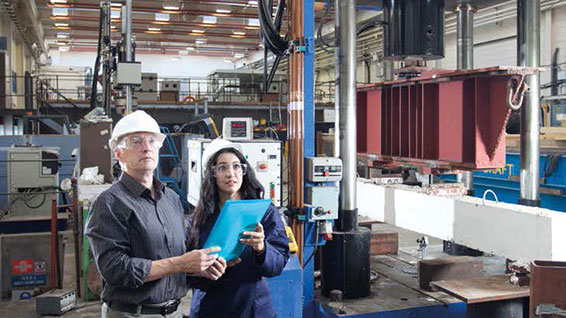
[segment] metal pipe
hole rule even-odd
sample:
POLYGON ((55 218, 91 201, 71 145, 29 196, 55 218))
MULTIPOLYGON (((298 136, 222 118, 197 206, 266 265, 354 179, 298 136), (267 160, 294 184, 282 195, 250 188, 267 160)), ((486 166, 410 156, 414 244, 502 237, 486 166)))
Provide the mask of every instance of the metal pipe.
POLYGON ((51 290, 55 290, 58 287, 56 282, 57 278, 57 270, 56 272, 58 258, 57 251, 57 220, 57 204, 56 197, 54 194, 52 198, 51 211, 51 238, 50 243, 51 241, 50 252, 50 284, 51 290))
MULTIPOLYGON (((540 120, 540 74, 526 76, 526 81, 528 85, 529 89, 521 109, 521 134, 520 139, 521 143, 520 152, 520 196, 519 203, 524 205, 535 206, 540 206, 539 193, 539 179, 540 155, 539 142, 540 120)), ((518 62, 519 66, 530 67, 539 67, 540 63, 540 0, 518 0, 517 5, 517 28, 518 62)))
POLYGON ((383 71, 384 81, 393 81, 394 79, 394 62, 390 60, 383 60, 383 71))
POLYGON ((356 10, 354 1, 338 0, 336 4, 336 25, 338 60, 335 66, 339 68, 338 88, 339 92, 340 130, 340 153, 343 164, 343 177, 340 187, 340 217, 338 227, 340 231, 348 231, 357 230, 358 225, 357 218, 356 168, 357 156, 356 131, 357 127, 356 122, 356 10))
MULTIPOLYGON (((334 92, 335 92, 334 107, 335 111, 334 134, 334 157, 340 157, 340 152, 341 148, 340 143, 340 114, 340 93, 339 86, 340 72, 340 68, 337 63, 333 63, 335 71, 334 83, 335 87, 334 92)), ((335 18, 335 25, 336 41, 335 45, 337 48, 339 43, 338 32, 339 22, 335 18)), ((340 50, 335 49, 334 57, 334 61, 339 61, 340 50)), ((339 10, 336 5, 335 10, 336 17, 339 10)))
MULTIPOLYGON (((122 15, 123 23, 123 28, 125 51, 125 59, 127 63, 133 61, 133 53, 132 38, 132 0, 125 0, 125 6, 123 6, 123 17, 122 15)), ((130 85, 125 85, 126 108, 125 113, 128 114, 132 112, 133 98, 133 87, 130 85)))
MULTIPOLYGON (((105 109, 105 112, 110 118, 111 114, 111 85, 110 78, 111 72, 110 61, 112 57, 111 48, 111 1, 105 1, 101 3, 102 13, 102 45, 101 52, 103 60, 102 91, 103 105, 105 109)), ((98 81, 98 74, 94 74, 93 81, 98 81)))
MULTIPOLYGON (((457 69, 472 69, 474 61, 473 58, 473 27, 474 25, 473 20, 475 8, 468 4, 461 4, 456 8, 457 18, 457 69)), ((473 172, 467 171, 457 174, 457 181, 463 183, 467 189, 468 195, 473 195, 473 172)))
POLYGON ((77 293, 79 297, 81 296, 80 273, 81 264, 80 261, 80 243, 79 236, 80 232, 79 228, 81 227, 79 215, 78 200, 78 193, 77 178, 73 177, 71 180, 72 190, 72 201, 71 208, 72 212, 73 230, 74 243, 75 263, 76 281, 76 285, 77 293))
MULTIPOLYGON (((289 95, 288 120, 289 126, 288 130, 289 154, 290 161, 289 172, 289 199, 290 205, 300 211, 302 211, 304 204, 304 133, 303 127, 304 105, 303 82, 304 77, 303 70, 303 54, 297 50, 292 50, 289 60, 289 95)), ((304 17, 303 12, 304 4, 303 0, 291 0, 289 7, 291 11, 291 24, 290 28, 291 38, 303 45, 304 29, 304 17)), ((296 238, 298 245, 298 255, 301 265, 303 261, 303 222, 297 218, 291 218, 291 226, 296 238)))
POLYGON ((204 100, 204 108, 203 112, 204 114, 208 114, 208 97, 205 97, 204 100))

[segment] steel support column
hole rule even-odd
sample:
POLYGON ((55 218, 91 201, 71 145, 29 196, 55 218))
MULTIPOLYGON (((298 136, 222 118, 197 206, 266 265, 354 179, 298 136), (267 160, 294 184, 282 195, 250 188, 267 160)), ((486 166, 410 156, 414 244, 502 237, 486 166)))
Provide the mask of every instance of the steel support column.
MULTIPOLYGON (((122 15, 122 31, 124 35, 125 55, 125 61, 129 62, 133 61, 132 30, 132 0, 125 0, 125 6, 123 6, 122 15)), ((133 87, 130 85, 125 85, 124 91, 125 91, 126 104, 125 113, 128 114, 132 112, 133 98, 133 87)))
POLYGON ((357 153, 356 134, 357 127, 356 122, 356 20, 355 1, 338 0, 336 4, 336 30, 338 34, 336 47, 338 58, 336 65, 339 70, 338 87, 336 88, 339 93, 339 105, 340 121, 339 125, 340 135, 340 156, 343 162, 343 178, 340 191, 340 217, 338 227, 339 231, 347 231, 356 230, 358 226, 357 218, 356 191, 356 157, 357 153))
MULTIPOLYGON (((456 8, 457 16, 457 69, 473 69, 473 20, 474 8, 468 4, 461 4, 456 8)), ((469 195, 473 196, 473 172, 467 171, 457 175, 457 181, 463 183, 465 186, 469 195)))
MULTIPOLYGON (((525 77, 529 88, 521 109, 520 166, 520 196, 519 203, 524 205, 535 206, 540 206, 539 193, 539 173, 540 166, 539 157, 540 153, 539 144, 540 118, 540 76, 539 73, 525 77)), ((539 67, 540 61, 540 0, 518 0, 517 5, 517 25, 518 66, 539 67)))
POLYGON ((358 228, 357 191, 356 169, 357 157, 357 144, 356 139, 357 133, 356 110, 357 97, 356 86, 356 18, 355 1, 343 0, 337 0, 335 9, 337 63, 337 88, 339 99, 339 124, 340 154, 343 164, 343 178, 340 185, 339 217, 334 226, 333 237, 332 241, 327 241, 322 250, 322 265, 321 272, 322 294, 326 296, 333 290, 341 290, 344 298, 356 298, 367 297, 370 293, 369 253, 370 239, 370 230, 363 228, 358 228))

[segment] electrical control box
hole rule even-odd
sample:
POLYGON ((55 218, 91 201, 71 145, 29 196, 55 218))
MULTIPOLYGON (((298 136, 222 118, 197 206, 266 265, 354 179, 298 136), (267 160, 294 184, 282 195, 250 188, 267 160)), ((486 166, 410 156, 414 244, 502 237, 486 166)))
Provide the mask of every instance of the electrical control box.
POLYGON ((160 84, 160 91, 163 92, 180 92, 180 81, 161 81, 160 84))
POLYGON ((117 65, 117 69, 115 73, 114 84, 116 87, 120 87, 123 85, 142 85, 141 66, 141 62, 119 62, 117 65))
POLYGON ((339 197, 340 190, 338 186, 315 186, 306 188, 306 203, 314 207, 313 209, 309 209, 308 221, 313 221, 334 219, 338 219, 339 197))
POLYGON ((51 201, 52 193, 58 188, 59 157, 59 152, 58 148, 38 147, 13 147, 5 148, 8 160, 7 167, 7 189, 10 194, 8 197, 8 204, 11 204, 9 216, 13 217, 19 217, 38 216, 49 217, 51 214, 51 201))
MULTIPOLYGON (((280 141, 270 140, 254 140, 252 141, 242 141, 234 142, 240 145, 249 164, 249 168, 253 169, 258 180, 264 188, 264 199, 271 199, 275 206, 281 206, 282 186, 282 145, 280 141)), ((210 139, 192 139, 187 141, 188 155, 188 165, 187 200, 192 206, 196 206, 200 197, 200 190, 203 177, 202 164, 202 156, 203 152, 210 143, 210 139)))
POLYGON ((158 74, 156 73, 141 73, 141 86, 135 88, 136 93, 137 92, 151 92, 157 94, 158 80, 158 74))
POLYGON ((234 141, 239 140, 253 140, 253 118, 233 118, 228 117, 223 119, 223 138, 234 141))
POLYGON ((311 182, 339 182, 342 178, 342 163, 341 159, 333 157, 313 157, 309 158, 306 158, 307 164, 307 180, 311 182))
POLYGON ((57 289, 43 294, 36 297, 36 310, 39 315, 62 315, 66 312, 72 309, 77 305, 77 301, 76 294, 74 290, 64 289, 57 289))

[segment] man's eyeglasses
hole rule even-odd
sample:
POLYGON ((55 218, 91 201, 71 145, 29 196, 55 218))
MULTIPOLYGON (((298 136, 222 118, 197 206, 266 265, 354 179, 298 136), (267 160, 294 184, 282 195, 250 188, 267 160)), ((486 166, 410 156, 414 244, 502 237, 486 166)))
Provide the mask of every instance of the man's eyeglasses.
POLYGON ((163 143, 160 139, 153 136, 148 136, 144 137, 140 136, 130 136, 123 139, 122 146, 124 148, 128 148, 134 150, 141 150, 145 142, 147 142, 150 148, 154 150, 160 149, 163 143))
POLYGON ((212 172, 214 177, 222 176, 222 177, 227 175, 230 168, 232 168, 235 174, 241 175, 245 175, 247 172, 247 165, 243 163, 235 162, 236 163, 228 164, 222 163, 218 165, 212 167, 212 172))

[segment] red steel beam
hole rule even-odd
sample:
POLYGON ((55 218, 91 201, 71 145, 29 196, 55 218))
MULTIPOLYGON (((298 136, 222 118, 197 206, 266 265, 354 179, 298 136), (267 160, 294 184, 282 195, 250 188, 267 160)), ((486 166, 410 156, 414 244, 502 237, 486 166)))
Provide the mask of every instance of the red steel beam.
POLYGON ((464 170, 489 169, 503 167, 505 163, 505 128, 510 111, 507 105, 508 82, 524 75, 536 73, 539 69, 512 67, 492 67, 478 70, 441 71, 413 79, 360 86, 358 90, 358 113, 365 116, 358 116, 358 152, 373 160, 393 165, 438 168, 449 170, 464 170))

